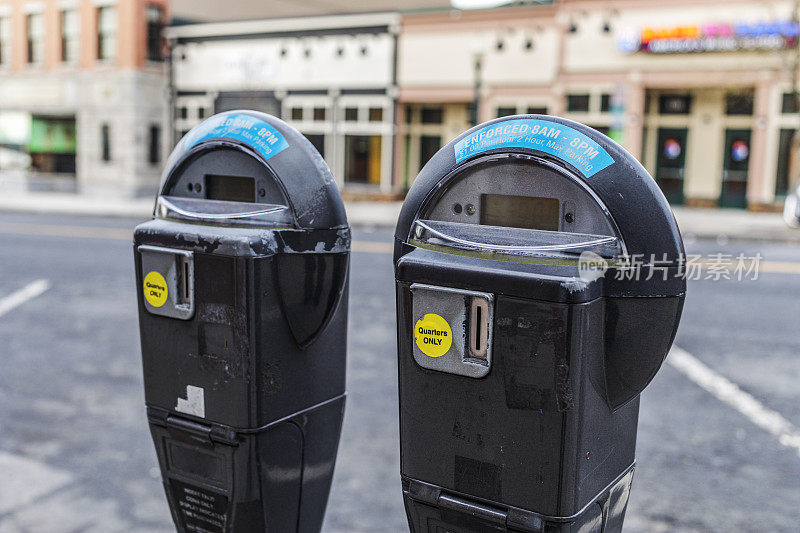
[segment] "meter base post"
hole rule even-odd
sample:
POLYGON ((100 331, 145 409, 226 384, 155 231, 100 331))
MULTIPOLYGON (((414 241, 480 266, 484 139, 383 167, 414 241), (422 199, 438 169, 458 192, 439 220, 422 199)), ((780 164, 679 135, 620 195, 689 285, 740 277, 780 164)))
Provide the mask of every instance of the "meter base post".
POLYGON ((176 416, 157 408, 148 408, 148 418, 159 461, 164 486, 177 532, 205 531, 220 533, 237 533, 267 531, 318 533, 322 526, 337 452, 345 405, 345 394, 261 428, 242 430, 216 424, 207 424, 176 416), (259 465, 255 472, 251 467, 255 464, 259 465))

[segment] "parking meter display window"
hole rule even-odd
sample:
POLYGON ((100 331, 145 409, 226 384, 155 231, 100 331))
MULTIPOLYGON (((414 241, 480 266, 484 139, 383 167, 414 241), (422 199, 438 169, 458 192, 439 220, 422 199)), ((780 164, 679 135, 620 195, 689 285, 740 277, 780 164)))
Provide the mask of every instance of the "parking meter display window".
POLYGON ((207 194, 207 198, 210 199, 237 202, 245 202, 254 203, 256 198, 255 183, 255 179, 250 177, 230 176, 226 176, 206 174, 205 179, 207 194))
POLYGON ((231 225, 255 225, 263 227, 295 227, 296 223, 287 197, 280 182, 271 170, 257 160, 254 154, 246 149, 226 146, 210 148, 200 144, 174 170, 164 187, 164 192, 157 200, 156 213, 163 218, 170 218, 201 221, 209 223, 231 225))
POLYGON ((405 200, 395 234, 395 270, 397 294, 401 472, 407 514, 411 531, 619 531, 622 525, 634 468, 639 395, 660 367, 674 339, 685 293, 685 281, 679 274, 682 243, 668 204, 648 173, 620 147, 588 127, 555 117, 504 117, 465 133, 440 150, 420 172, 405 200), (462 361, 460 335, 469 338, 471 308, 451 295, 480 293, 491 297, 491 359, 484 375, 469 375, 447 361, 462 361), (555 141, 548 150, 538 149, 537 134, 495 141, 487 136, 511 136, 525 124, 538 126, 537 132, 570 132, 603 155, 604 164, 590 168, 555 141), (419 319, 432 312, 453 323, 453 347, 437 358, 426 356, 417 345, 419 319), (616 277, 633 255, 649 264, 651 254, 668 263, 666 276, 616 277), (600 268, 589 276, 581 267, 587 256, 600 268))
POLYGON ((552 198, 529 197, 514 195, 488 194, 480 194, 480 224, 493 226, 514 227, 554 231, 559 231, 559 200, 552 198))
POLYGON ((303 136, 278 119, 260 113, 240 111, 215 116, 181 141, 169 159, 155 209, 155 218, 136 227, 134 238, 145 396, 150 427, 174 521, 180 531, 318 531, 321 527, 334 467, 345 403, 345 370, 350 232, 338 188, 321 156, 303 136), (150 285, 166 286, 149 304, 144 284, 150 271, 164 277, 164 284, 153 274, 150 285))

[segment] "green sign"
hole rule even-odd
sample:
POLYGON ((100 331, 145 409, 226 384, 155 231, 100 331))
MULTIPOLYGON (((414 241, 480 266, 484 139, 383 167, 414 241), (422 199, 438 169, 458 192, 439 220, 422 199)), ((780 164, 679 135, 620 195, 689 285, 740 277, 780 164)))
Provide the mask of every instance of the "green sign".
POLYGON ((28 149, 29 153, 72 154, 76 154, 76 128, 74 119, 49 118, 33 117, 31 125, 31 134, 28 149))

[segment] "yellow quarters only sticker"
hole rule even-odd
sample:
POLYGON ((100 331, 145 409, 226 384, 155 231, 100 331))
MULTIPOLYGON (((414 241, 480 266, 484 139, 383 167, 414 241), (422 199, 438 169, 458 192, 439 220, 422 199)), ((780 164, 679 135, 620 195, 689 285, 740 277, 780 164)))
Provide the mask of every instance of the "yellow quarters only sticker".
POLYGON ((414 336, 416 344, 423 354, 434 358, 439 357, 447 353, 452 344, 452 331, 450 325, 444 318, 437 314, 433 313, 428 313, 415 323, 414 336))
POLYGON ((145 277, 143 283, 143 291, 146 301, 152 306, 157 308, 164 305, 168 296, 168 289, 166 281, 162 274, 156 271, 150 271, 145 277))

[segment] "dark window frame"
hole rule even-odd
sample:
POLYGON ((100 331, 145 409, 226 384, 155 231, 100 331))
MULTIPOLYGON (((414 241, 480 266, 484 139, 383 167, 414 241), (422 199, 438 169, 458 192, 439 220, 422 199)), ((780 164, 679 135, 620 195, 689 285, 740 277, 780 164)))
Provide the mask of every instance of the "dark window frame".
POLYGON ((149 128, 149 134, 148 141, 149 139, 148 154, 148 162, 153 166, 161 164, 161 127, 156 124, 151 124, 149 128))
POLYGON ((423 124, 442 124, 444 121, 444 110, 443 106, 427 106, 421 108, 420 117, 420 122, 423 124))
POLYGON ((164 62, 163 43, 164 15, 165 11, 163 6, 155 4, 148 4, 145 6, 146 12, 146 57, 148 61, 155 62, 164 62))
POLYGON ((101 158, 103 162, 112 162, 111 141, 111 136, 110 125, 107 123, 103 123, 101 126, 101 158))
POLYGON ((590 108, 591 96, 589 93, 575 93, 566 95, 566 112, 582 113, 589 112, 590 108))

